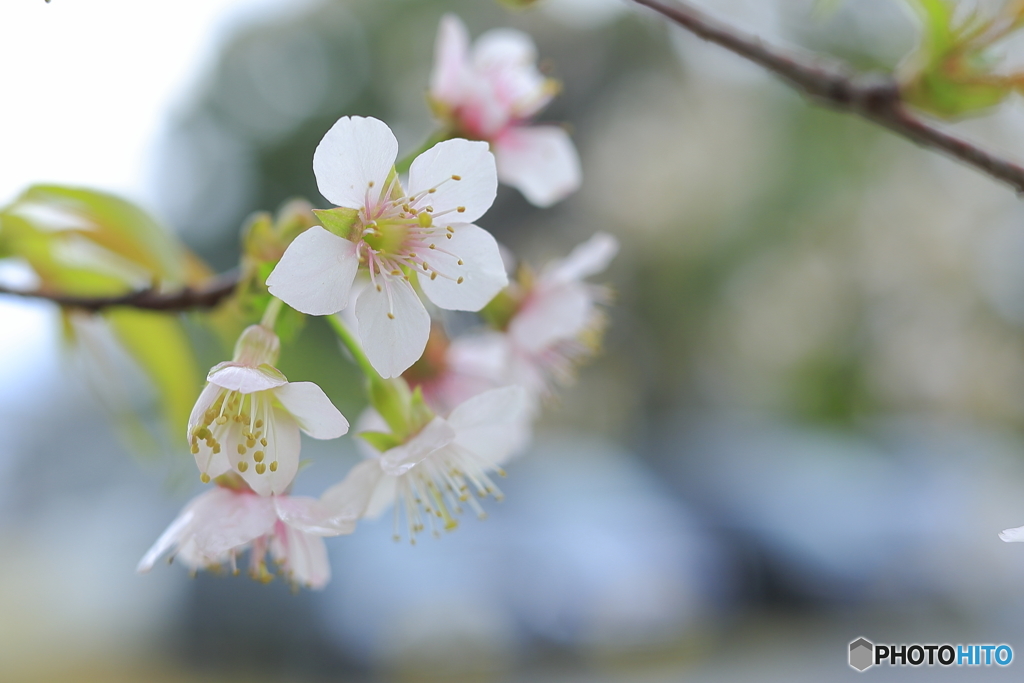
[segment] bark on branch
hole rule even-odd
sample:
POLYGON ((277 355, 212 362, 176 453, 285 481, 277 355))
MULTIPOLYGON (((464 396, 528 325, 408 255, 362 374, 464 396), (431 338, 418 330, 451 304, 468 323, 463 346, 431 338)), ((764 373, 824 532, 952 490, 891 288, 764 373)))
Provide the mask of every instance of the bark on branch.
POLYGON ((721 46, 763 67, 785 80, 798 91, 821 104, 862 116, 922 146, 937 150, 988 175, 1009 185, 1020 195, 1024 195, 1024 167, 990 152, 968 141, 945 132, 909 111, 901 100, 899 85, 891 76, 876 74, 860 74, 837 62, 813 61, 768 45, 755 36, 747 34, 716 20, 681 0, 669 4, 656 0, 632 0, 637 4, 647 7, 703 39, 721 46))
POLYGON ((237 285, 239 277, 237 271, 230 271, 213 278, 200 287, 188 287, 168 292, 162 292, 152 288, 140 290, 117 296, 91 297, 74 296, 43 291, 25 291, 0 286, 0 295, 8 295, 49 300, 64 307, 96 312, 107 308, 121 306, 154 311, 175 312, 201 308, 212 308, 232 293, 237 285))

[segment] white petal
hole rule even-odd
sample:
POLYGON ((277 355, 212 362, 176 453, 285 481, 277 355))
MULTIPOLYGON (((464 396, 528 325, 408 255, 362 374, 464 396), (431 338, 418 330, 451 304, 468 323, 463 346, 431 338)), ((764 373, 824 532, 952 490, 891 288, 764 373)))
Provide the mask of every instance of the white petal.
POLYGON ((529 35, 519 30, 504 28, 490 30, 480 35, 474 44, 473 53, 474 66, 484 69, 509 65, 525 66, 533 64, 537 59, 536 48, 532 39, 529 35))
POLYGON ((325 542, 317 535, 306 534, 297 529, 286 526, 274 536, 271 545, 271 552, 275 559, 283 563, 291 581, 312 589, 319 589, 324 587, 330 579, 330 568, 325 542))
POLYGON ((352 533, 355 529, 358 516, 346 517, 334 515, 319 500, 306 497, 280 496, 274 496, 274 502, 279 518, 288 525, 305 533, 323 536, 333 536, 352 533))
POLYGON ((399 478, 387 476, 382 476, 377 485, 374 489, 367 505, 363 517, 369 519, 376 519, 384 512, 390 508, 395 502, 399 478))
MULTIPOLYGON (((264 448, 258 440, 254 447, 248 448, 241 455, 234 444, 225 446, 232 469, 239 474, 254 491, 261 496, 285 493, 297 473, 301 445, 298 425, 288 412, 277 408, 271 408, 268 412, 268 418, 263 428, 265 437, 269 443, 264 448), (257 471, 254 455, 255 451, 263 451, 264 455, 263 464, 266 465, 262 474, 257 471), (245 471, 239 471, 238 464, 245 461, 245 471), (276 472, 271 469, 272 462, 278 462, 276 472)), ((258 415, 263 414, 262 408, 258 408, 258 415)))
POLYGON ((412 163, 409 173, 409 196, 416 196, 424 192, 423 198, 417 201, 417 207, 433 206, 434 214, 450 212, 434 221, 439 225, 447 225, 453 222, 471 223, 484 214, 494 202, 497 189, 497 175, 494 156, 485 142, 454 139, 441 142, 417 157, 412 163), (425 194, 430 188, 437 188, 433 194, 425 194), (465 207, 461 213, 456 210, 460 207, 465 207), (460 178, 454 181, 453 176, 460 178))
POLYGON ((175 546, 181 544, 185 535, 192 524, 195 516, 194 512, 188 505, 172 522, 139 562, 135 571, 142 573, 150 571, 158 559, 175 546))
POLYGON ((398 143, 390 128, 383 122, 373 118, 355 117, 342 117, 330 129, 316 148, 313 161, 313 168, 321 194, 335 205, 355 209, 365 207, 368 191, 375 198, 384 189, 385 183, 397 157, 398 143))
POLYGON ((580 186, 581 180, 580 162, 575 147, 568 135, 563 129, 553 126, 514 127, 507 131, 495 142, 494 151, 497 161, 498 176, 502 182, 518 189, 529 202, 539 207, 547 207, 568 196, 580 186))
POLYGON ((455 429, 442 418, 435 418, 416 435, 403 445, 391 449, 382 454, 380 458, 380 466, 385 474, 396 477, 404 474, 435 452, 452 442, 456 435, 455 429))
POLYGON ((273 367, 265 365, 257 368, 249 367, 230 362, 220 364, 210 371, 208 378, 210 383, 227 390, 238 391, 244 394, 248 394, 277 388, 287 384, 287 378, 273 367))
POLYGON ((231 464, 227 456, 228 449, 233 449, 241 434, 241 426, 233 421, 229 421, 224 425, 211 424, 210 428, 220 447, 219 452, 215 453, 205 440, 197 440, 198 452, 193 454, 195 461, 200 472, 206 475, 211 479, 218 477, 230 470, 231 464))
POLYGON ((302 430, 314 438, 321 439, 334 439, 348 432, 349 422, 332 403, 320 387, 311 382, 295 382, 283 385, 274 391, 274 396, 295 419, 302 430))
POLYGON ((619 240, 608 233, 596 233, 587 241, 576 246, 570 254, 564 259, 553 262, 547 266, 542 277, 545 281, 554 282, 561 282, 578 281, 604 271, 619 251, 619 240))
POLYGON ((312 315, 326 315, 338 312, 348 305, 352 285, 359 264, 354 243, 331 233, 319 226, 314 226, 302 233, 289 245, 281 259, 267 279, 267 283, 270 293, 298 311, 312 315))
POLYGON ((540 290, 533 292, 510 323, 508 332, 518 348, 534 354, 559 341, 575 338, 586 328, 594 312, 594 301, 589 286, 577 282, 540 290))
POLYGON ((454 442, 493 464, 499 464, 524 446, 530 434, 531 403, 525 388, 518 386, 510 386, 485 392, 464 402, 454 409, 448 419, 456 434, 454 442))
POLYGON ((451 255, 443 253, 439 250, 427 250, 421 255, 440 275, 432 279, 424 272, 419 274, 420 286, 433 303, 448 310, 478 311, 494 298, 509 282, 497 243, 490 233, 473 224, 454 224, 451 239, 441 239, 439 246, 451 255))
POLYGON ((556 90, 548 86, 548 81, 536 66, 537 55, 533 41, 528 35, 518 30, 504 28, 489 31, 480 36, 475 44, 473 52, 473 65, 475 73, 486 79, 495 99, 501 102, 506 110, 506 118, 523 119, 530 117, 549 103, 556 90))
POLYGON ((371 458, 362 461, 352 468, 344 480, 328 489, 321 497, 321 505, 330 518, 338 520, 354 520, 363 516, 371 499, 382 480, 386 479, 377 458, 371 458))
POLYGON ((1005 542, 1024 542, 1024 527, 1017 527, 1019 528, 1006 529, 999 534, 999 538, 1005 542))
POLYGON ((423 354, 429 334, 430 317, 410 284, 402 278, 391 277, 385 278, 377 275, 377 284, 381 290, 371 286, 364 289, 356 303, 355 310, 361 343, 373 367, 385 378, 396 377, 410 367, 423 354))
POLYGON ((220 394, 225 389, 215 384, 208 383, 203 389, 194 406, 189 418, 188 426, 186 438, 190 444, 193 428, 203 422, 205 413, 216 401, 220 394))
POLYGON ((205 501, 201 509, 197 509, 196 519, 193 528, 193 537, 197 550, 205 556, 211 558, 216 558, 233 549, 238 548, 261 536, 271 532, 277 520, 277 515, 271 500, 246 492, 236 492, 217 487, 222 493, 205 501))
POLYGON ((432 97, 455 108, 460 102, 462 90, 462 83, 466 66, 469 39, 466 27, 456 15, 450 13, 443 16, 440 22, 435 47, 434 64, 430 79, 430 92, 432 97))

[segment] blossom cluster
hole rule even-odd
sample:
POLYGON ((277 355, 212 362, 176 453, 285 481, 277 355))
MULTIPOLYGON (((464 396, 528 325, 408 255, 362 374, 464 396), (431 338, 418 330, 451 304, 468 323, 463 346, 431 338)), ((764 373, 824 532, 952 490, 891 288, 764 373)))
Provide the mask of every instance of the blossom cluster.
POLYGON ((321 588, 331 576, 323 537, 353 533, 359 520, 395 507, 395 538, 402 537, 401 518, 411 541, 422 531, 452 529, 466 507, 483 518, 482 498, 503 496, 494 479, 529 440, 532 423, 546 397, 572 377, 575 366, 599 348, 608 291, 585 280, 605 269, 619 248, 613 236, 597 234, 564 258, 535 271, 522 264, 510 276, 502 248, 488 231, 477 225, 495 200, 499 180, 518 188, 530 202, 547 207, 579 186, 579 162, 568 135, 559 127, 531 123, 558 88, 536 70, 536 51, 527 35, 512 30, 489 31, 470 48, 465 26, 451 15, 441 21, 429 98, 446 138, 413 158, 406 175, 398 171, 398 142, 386 123, 373 118, 343 116, 329 129, 314 152, 312 166, 320 192, 335 208, 315 212, 320 223, 297 234, 265 280, 272 299, 261 321, 242 332, 231 360, 212 367, 189 420, 186 439, 204 483, 214 486, 190 502, 138 564, 146 572, 168 552, 194 570, 221 566, 237 572, 240 556, 247 551, 250 576, 269 581, 268 555, 292 584, 321 588), (316 439, 333 439, 348 433, 350 424, 315 383, 289 381, 276 367, 282 347, 273 327, 284 304, 308 315, 326 316, 367 377, 370 405, 356 423, 365 459, 318 499, 289 494, 300 464, 300 431, 316 439), (450 339, 439 320, 439 310, 478 312, 480 329, 450 339))

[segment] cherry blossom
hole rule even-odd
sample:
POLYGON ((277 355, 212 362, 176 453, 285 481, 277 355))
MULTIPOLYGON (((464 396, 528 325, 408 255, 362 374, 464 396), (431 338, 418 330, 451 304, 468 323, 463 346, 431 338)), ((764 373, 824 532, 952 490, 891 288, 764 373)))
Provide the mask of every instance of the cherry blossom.
POLYGON ((310 382, 288 382, 286 377, 273 366, 279 354, 280 342, 275 334, 261 325, 253 325, 246 329, 238 340, 233 360, 219 364, 210 371, 207 385, 198 398, 189 420, 187 437, 204 483, 234 469, 257 494, 264 495, 285 493, 297 472, 300 452, 300 429, 316 439, 333 439, 348 432, 349 423, 317 385, 310 382))
POLYGON ((605 324, 605 315, 598 305, 608 300, 607 288, 583 282, 585 278, 603 271, 618 251, 618 241, 611 235, 599 232, 586 242, 578 246, 564 259, 550 262, 535 279, 520 282, 517 307, 507 326, 505 338, 509 346, 509 376, 530 389, 542 393, 550 388, 552 380, 564 383, 571 380, 576 364, 597 350, 605 324))
POLYGON ((518 189, 534 205, 544 207, 552 205, 577 189, 581 181, 580 164, 575 147, 565 129, 551 125, 528 125, 531 118, 549 103, 558 90, 558 83, 541 75, 536 66, 536 48, 527 34, 511 29, 494 29, 480 36, 471 51, 467 29, 458 17, 450 14, 442 17, 435 48, 435 62, 430 84, 430 98, 433 109, 458 135, 489 142, 496 157, 498 176, 501 181, 518 189))
MULTIPOLYGON (((350 514, 352 510, 364 508, 364 516, 376 517, 394 503, 394 535, 399 538, 400 507, 404 509, 411 541, 429 525, 436 535, 440 528, 453 529, 458 523, 454 516, 462 512, 463 505, 470 506, 481 519, 486 515, 475 498, 491 495, 500 501, 502 494, 490 475, 494 473, 504 475, 501 465, 524 446, 530 434, 530 403, 524 388, 513 386, 486 391, 457 406, 447 418, 435 417, 413 435, 381 453, 375 453, 352 469, 345 480, 326 492, 322 498, 324 508, 335 515, 350 514)), ((368 425, 383 425, 383 420, 371 412, 362 422, 368 425)))
POLYGON ((281 572, 292 584, 321 589, 330 579, 330 569, 323 537, 352 533, 355 528, 355 515, 345 513, 329 515, 319 501, 310 498, 285 496, 262 497, 235 480, 238 487, 214 487, 191 500, 140 561, 137 571, 148 572, 160 557, 169 552, 192 570, 226 568, 237 573, 238 555, 250 550, 249 575, 256 580, 269 581, 273 576, 267 568, 266 557, 268 553, 278 563, 281 572))
POLYGON ((494 158, 485 143, 456 139, 441 142, 417 157, 410 167, 407 189, 403 187, 393 169, 399 145, 387 125, 373 118, 343 117, 329 130, 315 151, 313 167, 321 193, 341 210, 341 218, 328 213, 326 220, 340 235, 321 227, 310 228, 294 240, 266 282, 271 292, 293 308, 312 315, 331 315, 349 306, 354 279, 361 266, 368 273, 370 285, 362 290, 355 303, 358 333, 372 365, 384 378, 396 377, 421 356, 429 334, 430 318, 414 287, 414 283, 438 308, 475 311, 483 307, 508 283, 496 241, 489 233, 473 224, 493 204, 497 183, 494 158))
POLYGON ((573 378, 575 366, 597 350, 606 319, 599 306, 608 299, 607 289, 583 280, 605 269, 618 250, 618 241, 610 235, 600 233, 575 248, 567 258, 550 262, 537 277, 524 268, 518 281, 509 286, 494 302, 495 313, 488 316, 498 329, 465 335, 450 340, 439 330, 435 331, 424 357, 403 376, 415 387, 419 387, 430 406, 443 415, 466 399, 488 389, 516 384, 524 386, 535 400, 549 394, 554 383, 566 384, 573 378))

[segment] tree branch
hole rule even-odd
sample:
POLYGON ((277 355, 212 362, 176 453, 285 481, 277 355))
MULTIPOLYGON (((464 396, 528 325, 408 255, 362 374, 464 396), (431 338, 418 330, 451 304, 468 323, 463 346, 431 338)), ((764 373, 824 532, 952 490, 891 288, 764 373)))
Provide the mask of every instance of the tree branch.
POLYGON ((152 288, 131 292, 122 295, 99 297, 82 297, 42 291, 30 291, 18 290, 0 286, 0 295, 8 295, 49 300, 62 306, 96 312, 106 308, 122 306, 155 311, 174 312, 200 308, 212 308, 233 292, 239 281, 238 271, 230 271, 213 278, 200 287, 194 288, 187 286, 176 291, 162 292, 152 288))
POLYGON ((937 150, 1011 186, 1019 194, 1024 194, 1024 167, 989 152, 970 142, 942 131, 908 111, 901 100, 899 85, 891 76, 876 74, 857 74, 843 64, 817 59, 813 62, 764 44, 759 38, 743 33, 712 18, 681 0, 670 5, 657 0, 632 0, 638 4, 648 7, 705 40, 719 45, 761 66, 787 81, 792 87, 814 100, 837 109, 858 114, 922 146, 937 150))

